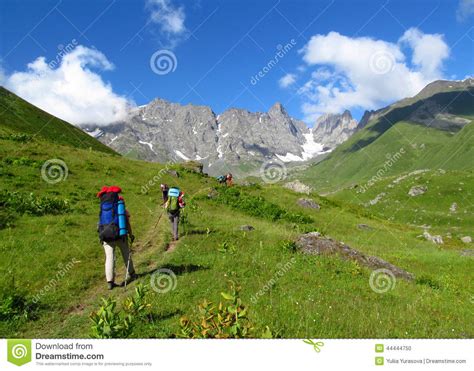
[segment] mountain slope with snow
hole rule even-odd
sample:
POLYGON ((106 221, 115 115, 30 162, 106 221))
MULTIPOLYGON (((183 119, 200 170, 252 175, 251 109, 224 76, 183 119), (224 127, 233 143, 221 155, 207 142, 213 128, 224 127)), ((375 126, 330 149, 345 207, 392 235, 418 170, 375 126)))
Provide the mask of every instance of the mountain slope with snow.
POLYGON ((156 99, 147 105, 141 106, 133 110, 126 121, 99 129, 89 128, 88 132, 119 152, 128 156, 148 161, 163 162, 171 161, 176 162, 195 160, 202 162, 207 173, 214 174, 230 171, 242 176, 259 168, 262 163, 271 159, 278 159, 286 163, 308 161, 330 151, 349 137, 355 130, 357 123, 347 110, 341 115, 329 114, 320 119, 311 130, 305 123, 289 116, 284 107, 279 103, 274 104, 267 112, 252 112, 231 108, 217 116, 208 106, 182 105, 160 99, 156 99))

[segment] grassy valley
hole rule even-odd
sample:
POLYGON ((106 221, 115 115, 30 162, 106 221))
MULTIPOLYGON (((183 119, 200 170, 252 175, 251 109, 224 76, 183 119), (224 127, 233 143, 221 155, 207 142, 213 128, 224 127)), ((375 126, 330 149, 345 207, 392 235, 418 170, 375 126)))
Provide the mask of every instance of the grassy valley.
MULTIPOLYGON (((125 311, 123 301, 142 285, 150 287, 157 269, 170 269, 176 276, 175 289, 161 293, 150 288, 147 297, 147 315, 136 322, 130 337, 175 337, 182 333, 182 317, 199 318, 198 306, 205 300, 216 305, 226 299, 221 293, 229 292, 230 281, 241 287, 240 299, 247 310, 248 321, 254 329, 250 336, 325 338, 470 338, 474 337, 472 301, 472 257, 462 254, 466 247, 458 238, 472 229, 472 199, 473 179, 464 160, 455 160, 459 165, 440 173, 434 170, 393 183, 400 175, 389 173, 362 194, 351 188, 324 197, 315 193, 305 196, 275 185, 257 184, 226 189, 218 186, 216 180, 196 172, 188 165, 166 165, 144 162, 118 156, 85 134, 76 140, 76 130, 55 118, 36 135, 36 126, 45 113, 3 91, 0 102, 4 112, 0 118, 1 197, 0 202, 0 270, 3 278, 0 289, 0 333, 2 337, 91 337, 90 313, 99 310, 102 297, 117 300, 117 312, 125 311), (95 193, 105 184, 122 186, 136 237, 133 255, 139 278, 127 287, 107 291, 103 271, 104 253, 96 234, 98 203, 95 193), (379 257, 415 275, 414 281, 397 279, 394 289, 381 295, 370 288, 370 268, 337 256, 307 255, 300 252, 294 243, 301 234, 314 231, 340 241, 366 254, 379 257), (186 192, 187 204, 184 221, 184 235, 173 250, 168 250, 171 234, 166 216, 162 216, 160 182, 179 186, 186 192), (46 160, 62 160, 69 170, 60 174, 61 180, 54 183, 46 181, 41 171, 46 160), (450 232, 453 237, 440 246, 420 237, 420 224, 430 224, 444 234, 450 232), (425 194, 413 198, 405 196, 408 188, 418 183, 429 186, 425 194), (303 208, 297 202, 302 196, 320 204, 320 209, 303 208), (363 205, 384 190, 387 197, 369 208, 363 205), (453 216, 446 215, 453 201, 460 205, 453 216), (420 200, 426 201, 426 207, 414 209, 420 200), (453 192, 460 187, 465 200, 453 192)), ((401 174, 412 168, 400 161, 429 164, 434 158, 401 139, 385 138, 392 128, 365 148, 381 144, 384 153, 393 153, 403 146, 410 155, 400 159, 394 167, 401 174)), ((349 143, 320 164, 315 181, 329 190, 339 180, 346 178, 338 187, 361 181, 353 169, 345 170, 336 166, 333 180, 322 170, 331 159, 351 147, 349 143)), ((355 154, 346 160, 369 179, 372 173, 364 154, 355 154)), ((466 142, 461 136, 469 136, 471 124, 454 134, 439 131, 439 140, 466 142)), ((425 144, 425 150, 442 155, 437 138, 415 140, 425 144)), ((401 122, 399 130, 421 130, 409 136, 421 134, 425 128, 401 122)), ((123 263, 118 255, 119 281, 124 277, 123 263)), ((350 143, 356 143, 364 133, 360 132, 350 143)), ((305 180, 314 179, 311 172, 305 180)))

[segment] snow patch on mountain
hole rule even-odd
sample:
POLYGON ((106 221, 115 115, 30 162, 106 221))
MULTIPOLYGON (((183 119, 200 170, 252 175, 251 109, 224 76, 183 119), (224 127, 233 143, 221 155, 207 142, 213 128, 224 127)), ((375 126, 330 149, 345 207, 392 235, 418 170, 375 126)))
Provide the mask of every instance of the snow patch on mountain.
MULTIPOLYGON (((151 143, 139 140, 139 143, 145 145, 147 145, 150 149, 152 152, 156 153, 153 148, 153 144, 151 143)), ((112 141, 111 142, 112 144, 112 141)))
POLYGON ((315 141, 312 129, 310 129, 309 133, 303 134, 306 141, 302 146, 302 153, 300 157, 292 153, 288 153, 284 156, 280 155, 276 155, 281 161, 286 162, 291 162, 298 161, 296 162, 306 161, 311 159, 318 155, 328 152, 329 151, 324 151, 324 147, 322 144, 315 141))
POLYGON ((187 161, 191 160, 180 151, 179 150, 175 150, 176 155, 177 155, 182 159, 186 161, 187 161))

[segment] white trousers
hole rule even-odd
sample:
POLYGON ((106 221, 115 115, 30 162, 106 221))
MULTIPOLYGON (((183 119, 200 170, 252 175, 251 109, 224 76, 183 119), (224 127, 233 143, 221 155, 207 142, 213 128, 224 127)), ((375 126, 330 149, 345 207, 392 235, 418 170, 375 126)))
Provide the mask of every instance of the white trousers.
MULTIPOLYGON (((108 242, 103 242, 103 245, 105 253, 105 273, 107 282, 113 282, 115 277, 115 249, 117 246, 120 248, 124 263, 126 268, 129 257, 130 252, 127 239, 119 239, 119 240, 108 242)), ((134 274, 134 267, 132 261, 130 257, 130 263, 128 271, 129 275, 134 274)))

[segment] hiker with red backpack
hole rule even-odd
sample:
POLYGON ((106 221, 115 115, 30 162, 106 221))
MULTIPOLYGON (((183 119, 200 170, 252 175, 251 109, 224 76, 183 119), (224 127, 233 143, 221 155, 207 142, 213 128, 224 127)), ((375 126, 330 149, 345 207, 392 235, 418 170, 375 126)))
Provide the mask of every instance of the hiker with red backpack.
POLYGON ((168 195, 169 187, 167 184, 161 184, 160 187, 162 192, 162 196, 163 204, 164 205, 168 199, 168 195))
POLYGON ((180 191, 179 187, 172 187, 168 189, 166 203, 165 201, 164 207, 168 214, 169 219, 171 224, 172 235, 173 241, 177 241, 179 238, 178 228, 180 215, 180 210, 185 207, 184 197, 184 193, 180 191))
POLYGON ((132 231, 129 219, 129 214, 125 206, 125 202, 123 197, 118 194, 123 190, 117 186, 106 187, 105 185, 96 196, 100 199, 100 210, 98 226, 99 239, 104 248, 106 257, 105 264, 105 273, 109 291, 118 285, 115 284, 115 248, 119 246, 127 271, 124 283, 126 285, 129 277, 131 281, 137 278, 131 258, 131 252, 129 247, 128 238, 132 244, 135 238, 132 231))
POLYGON ((233 177, 231 173, 228 173, 226 176, 226 180, 225 180, 227 187, 229 187, 233 186, 233 177))

